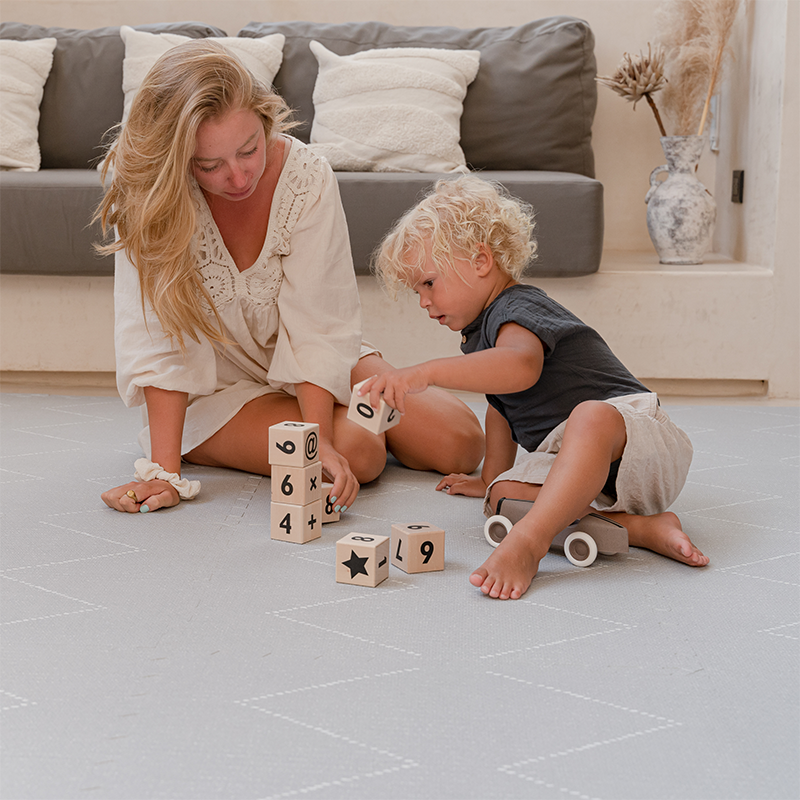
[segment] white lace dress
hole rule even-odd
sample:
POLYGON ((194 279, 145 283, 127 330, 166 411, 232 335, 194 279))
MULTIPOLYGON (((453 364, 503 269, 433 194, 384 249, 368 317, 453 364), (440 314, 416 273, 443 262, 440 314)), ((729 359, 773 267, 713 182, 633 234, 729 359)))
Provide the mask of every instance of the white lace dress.
MULTIPOLYGON (((346 224, 334 174, 326 161, 311 153, 302 142, 289 138, 290 150, 275 191, 264 246, 254 265, 241 273, 228 252, 199 187, 194 187, 198 216, 198 232, 195 241, 199 272, 221 318, 225 335, 234 343, 223 348, 205 339, 198 343, 186 338, 186 354, 164 334, 149 304, 146 321, 142 309, 137 271, 123 251, 115 255, 115 341, 118 391, 127 406, 144 405, 143 387, 151 386, 190 394, 181 451, 187 453, 219 430, 250 400, 275 391, 293 394, 296 383, 311 382, 331 392, 339 403, 349 403, 351 371, 358 358, 361 344, 361 314, 346 224)), ((147 425, 138 438, 146 455, 150 455, 149 429, 147 425)))

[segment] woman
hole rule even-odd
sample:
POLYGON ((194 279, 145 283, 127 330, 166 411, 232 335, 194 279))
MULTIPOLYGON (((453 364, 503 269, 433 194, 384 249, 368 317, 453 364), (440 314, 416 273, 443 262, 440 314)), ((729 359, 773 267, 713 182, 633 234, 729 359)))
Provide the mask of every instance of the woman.
POLYGON ((102 493, 103 502, 120 512, 153 511, 192 496, 196 488, 180 477, 182 461, 269 475, 268 428, 286 419, 319 423, 321 465, 333 481, 331 495, 340 510, 353 505, 360 484, 375 479, 384 468, 387 449, 409 468, 472 472, 483 456, 483 436, 477 419, 465 405, 447 393, 414 398, 402 423, 379 437, 346 420, 351 385, 390 368, 375 350, 362 344, 360 310, 345 220, 335 178, 328 164, 287 134, 289 112, 281 98, 254 78, 233 55, 211 39, 182 44, 161 57, 145 79, 132 105, 130 115, 107 158, 105 169, 113 168, 113 180, 97 213, 105 228, 115 227, 117 239, 105 249, 116 253, 115 290, 117 377, 119 392, 128 406, 145 404, 147 425, 139 437, 148 459, 138 461, 135 481, 102 493))

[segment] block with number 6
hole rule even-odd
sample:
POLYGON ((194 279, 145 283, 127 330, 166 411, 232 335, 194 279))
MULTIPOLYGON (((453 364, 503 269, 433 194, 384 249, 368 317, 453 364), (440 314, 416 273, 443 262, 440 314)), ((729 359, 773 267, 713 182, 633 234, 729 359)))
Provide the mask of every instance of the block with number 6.
POLYGON ((362 586, 375 587, 389 576, 389 537, 354 532, 336 542, 336 582, 362 586))
POLYGON ((271 523, 271 539, 303 544, 321 537, 322 524, 322 502, 318 500, 303 506, 272 502, 270 511, 271 523))
POLYGON ((286 421, 269 427, 269 463, 273 465, 304 467, 317 461, 319 456, 318 450, 319 440, 319 424, 286 421))
POLYGON ((402 420, 399 412, 389 406, 381 397, 378 410, 371 407, 368 394, 362 397, 358 396, 358 390, 366 381, 354 385, 348 412, 348 419, 352 420, 376 435, 381 433, 397 425, 402 420))
POLYGON ((391 532, 391 564, 408 573, 417 573, 435 571, 440 571, 444 569, 444 555, 445 531, 427 523, 411 523, 407 524, 393 524, 391 532))
POLYGON ((289 467, 281 465, 272 465, 271 492, 273 502, 301 505, 306 505, 322 498, 322 469, 320 461, 305 467, 289 467))

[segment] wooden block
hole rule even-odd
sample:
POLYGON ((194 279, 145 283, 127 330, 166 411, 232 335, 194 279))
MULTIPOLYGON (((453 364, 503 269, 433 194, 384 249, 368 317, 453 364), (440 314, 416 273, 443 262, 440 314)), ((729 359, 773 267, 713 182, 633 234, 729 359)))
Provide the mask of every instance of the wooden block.
POLYGON ((387 578, 389 573, 389 537, 371 535, 354 532, 339 540, 336 545, 336 582, 356 585, 374 587, 387 578))
POLYGON ((303 467, 318 461, 319 424, 310 423, 286 421, 269 427, 269 464, 274 465, 303 467))
POLYGON ((321 499, 303 506, 272 502, 270 511, 271 521, 271 539, 303 544, 321 537, 322 517, 322 510, 321 499))
POLYGON ((298 505, 306 505, 322 498, 322 469, 320 461, 304 467, 292 467, 280 465, 273 465, 271 478, 272 498, 274 502, 298 505))
POLYGON ((417 573, 435 571, 440 571, 444 569, 444 555, 445 531, 427 523, 412 523, 408 524, 393 524, 391 532, 391 564, 408 573, 417 573))
POLYGON ((397 425, 401 420, 400 413, 386 404, 382 397, 379 402, 379 409, 373 409, 370 404, 369 396, 359 397, 357 391, 366 381, 354 385, 348 412, 348 418, 375 434, 379 434, 397 425))
POLYGON ((323 524, 339 521, 341 516, 341 512, 334 511, 334 505, 330 501, 330 492, 333 486, 331 483, 323 483, 322 508, 322 520, 323 524))

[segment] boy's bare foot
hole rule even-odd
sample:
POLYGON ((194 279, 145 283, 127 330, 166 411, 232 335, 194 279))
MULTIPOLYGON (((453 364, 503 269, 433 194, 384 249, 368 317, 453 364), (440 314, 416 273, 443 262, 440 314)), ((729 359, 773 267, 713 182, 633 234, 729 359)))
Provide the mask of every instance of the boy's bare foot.
POLYGON ((503 600, 520 598, 529 587, 538 570, 539 562, 547 551, 547 546, 541 554, 537 554, 537 549, 529 536, 514 527, 503 540, 484 564, 473 572, 469 579, 471 584, 481 589, 483 593, 491 597, 503 600))
POLYGON ((656 515, 625 520, 629 531, 629 542, 631 546, 642 547, 691 566, 700 567, 707 565, 709 560, 691 541, 682 528, 679 518, 671 511, 656 515))

